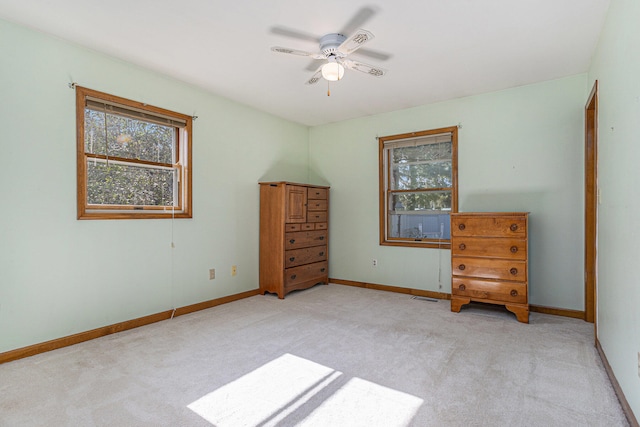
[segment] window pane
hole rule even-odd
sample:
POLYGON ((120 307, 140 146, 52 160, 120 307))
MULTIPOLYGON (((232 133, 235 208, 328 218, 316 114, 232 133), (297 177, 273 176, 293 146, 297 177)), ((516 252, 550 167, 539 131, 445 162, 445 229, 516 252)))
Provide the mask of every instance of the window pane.
POLYGON ((152 123, 107 113, 106 118, 107 122, 105 127, 105 113, 86 108, 85 113, 85 152, 97 154, 171 164, 175 163, 175 128, 152 123), (105 145, 105 132, 107 143, 105 145))
POLYGON ((457 212, 457 149, 458 127, 449 127, 382 137, 378 137, 380 153, 380 223, 383 228, 380 232, 380 245, 435 248, 450 248, 450 212, 457 212))
POLYGON ((432 239, 441 239, 446 240, 450 239, 450 217, 448 213, 428 213, 415 212, 393 212, 388 215, 388 238, 432 239))
POLYGON ((415 146, 395 148, 390 150, 392 166, 391 189, 447 188, 452 186, 452 142, 445 142, 415 146))
POLYGON ((388 237, 393 238, 438 239, 450 239, 449 220, 449 213, 451 209, 451 191, 431 191, 429 192, 401 193, 391 193, 389 200, 390 211, 388 215, 388 237))
POLYGON ((399 193, 391 193, 389 203, 389 211, 395 211, 451 211, 452 194, 451 191, 427 191, 425 192, 399 193))
POLYGON ((87 163, 87 203, 97 205, 159 206, 172 206, 174 199, 174 186, 176 170, 153 168, 136 165, 117 164, 113 162, 108 163, 91 159, 87 163))

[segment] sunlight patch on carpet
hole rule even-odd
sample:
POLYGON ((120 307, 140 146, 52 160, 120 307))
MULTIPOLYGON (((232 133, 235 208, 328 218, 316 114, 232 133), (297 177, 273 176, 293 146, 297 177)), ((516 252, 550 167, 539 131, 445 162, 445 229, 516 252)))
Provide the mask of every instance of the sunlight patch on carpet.
POLYGON ((203 418, 218 427, 236 426, 275 425, 277 420, 280 420, 296 409, 342 373, 324 366, 290 354, 286 354, 191 403, 188 407, 203 418))
POLYGON ((219 388, 188 405, 190 409, 209 422, 217 427, 254 426, 276 426, 299 409, 308 414, 298 425, 305 426, 315 426, 340 425, 359 426, 384 425, 388 427, 400 427, 408 425, 423 402, 422 399, 358 378, 351 379, 318 404, 317 400, 313 403, 314 407, 303 408, 315 396, 344 374, 338 371, 306 359, 289 354, 285 354, 234 381, 219 388))
POLYGON ((362 426, 367 427, 373 426, 400 427, 409 425, 424 400, 412 395, 395 390, 358 378, 353 378, 343 386, 317 408, 303 421, 297 425, 307 427, 321 427, 342 425, 352 427, 362 426))

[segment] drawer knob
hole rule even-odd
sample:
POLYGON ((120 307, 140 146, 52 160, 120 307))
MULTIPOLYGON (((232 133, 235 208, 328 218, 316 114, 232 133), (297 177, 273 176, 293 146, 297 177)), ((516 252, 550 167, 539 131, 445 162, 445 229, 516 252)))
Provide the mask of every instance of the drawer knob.
POLYGON ((289 260, 291 262, 293 262, 295 259, 295 257, 290 257, 289 260))
POLYGON ((466 267, 464 264, 461 264, 458 266, 459 270, 464 271, 466 267))
POLYGON ((465 250, 466 249, 466 245, 463 243, 462 242, 459 246, 460 251, 461 250, 465 250))
POLYGON ((325 237, 324 236, 320 236, 319 239, 320 240, 324 240, 325 237))
POLYGON ((510 229, 510 230, 514 232, 518 230, 518 225, 516 224, 511 224, 510 229))
POLYGON ((515 276, 515 274, 516 276, 518 272, 517 268, 511 268, 510 271, 511 274, 515 276))
POLYGON ((465 230, 466 227, 465 224, 459 224, 458 228, 462 231, 465 230))
POLYGON ((290 276, 291 278, 291 280, 297 279, 295 278, 298 277, 294 274, 290 276))
POLYGON ((517 246, 513 245, 515 246, 511 246, 510 250, 512 254, 513 252, 514 254, 518 252, 518 250, 517 246))
POLYGON ((320 270, 321 272, 325 272, 326 269, 325 268, 321 268, 320 270))
POLYGON ((295 243, 295 239, 291 239, 289 240, 290 244, 294 244, 295 243))
POLYGON ((319 254, 319 256, 324 256, 324 251, 321 251, 319 254))
POLYGON ((466 286, 464 284, 460 284, 459 286, 459 290, 463 291, 466 290, 466 286))
POLYGON ((518 294, 517 290, 513 289, 515 290, 511 290, 510 294, 512 297, 516 297, 518 294))

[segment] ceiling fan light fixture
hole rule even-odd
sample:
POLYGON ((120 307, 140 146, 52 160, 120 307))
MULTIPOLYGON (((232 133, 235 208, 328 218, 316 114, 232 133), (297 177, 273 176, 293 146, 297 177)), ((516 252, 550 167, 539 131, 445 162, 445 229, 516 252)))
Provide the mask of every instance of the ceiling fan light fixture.
POLYGON ((323 78, 329 81, 336 81, 341 80, 343 76, 345 71, 344 67, 340 64, 336 62, 330 62, 323 65, 321 70, 323 78))

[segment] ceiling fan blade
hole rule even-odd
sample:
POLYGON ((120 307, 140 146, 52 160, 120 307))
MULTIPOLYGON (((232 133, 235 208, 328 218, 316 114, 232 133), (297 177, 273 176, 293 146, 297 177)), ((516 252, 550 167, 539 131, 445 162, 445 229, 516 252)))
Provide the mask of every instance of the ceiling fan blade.
POLYGON ((352 70, 358 71, 367 74, 377 77, 382 77, 388 72, 385 69, 367 64, 357 61, 346 59, 341 61, 344 66, 352 70))
POLYGON ((305 82, 306 85, 311 85, 316 84, 320 79, 321 81, 322 77, 321 67, 317 69, 317 70, 310 79, 305 82))
POLYGON ((298 56, 309 57, 316 59, 326 59, 323 55, 300 50, 287 48, 275 46, 270 49, 273 51, 279 53, 289 54, 298 56))
POLYGON ((338 51, 343 54, 347 55, 355 51, 375 37, 371 32, 363 29, 359 29, 349 37, 338 47, 338 51))
POLYGON ((386 53, 368 49, 364 48, 360 48, 362 49, 358 49, 357 54, 363 56, 367 56, 367 57, 383 61, 387 60, 391 58, 391 55, 386 53))
POLYGON ((349 35, 356 31, 359 27, 360 28, 370 19, 376 14, 377 10, 370 6, 365 6, 358 11, 345 26, 340 33, 344 35, 349 35))
MULTIPOLYGON (((317 70, 318 66, 318 62, 314 60, 313 59, 305 68, 305 70, 309 71, 313 71, 317 70)), ((327 59, 323 56, 319 57, 321 58, 313 58, 316 59, 327 59)))
POLYGON ((320 38, 314 35, 308 34, 300 31, 279 26, 271 27, 271 32, 274 34, 297 39, 319 43, 320 38))

